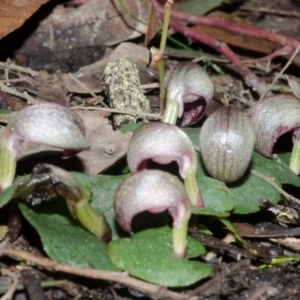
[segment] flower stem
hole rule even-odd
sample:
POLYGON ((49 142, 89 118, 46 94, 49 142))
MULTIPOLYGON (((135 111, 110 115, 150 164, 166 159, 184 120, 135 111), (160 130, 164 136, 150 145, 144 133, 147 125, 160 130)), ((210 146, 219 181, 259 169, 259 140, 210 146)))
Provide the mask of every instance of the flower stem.
POLYGON ((196 178, 196 170, 190 170, 187 174, 186 179, 185 177, 184 182, 186 189, 187 193, 192 204, 197 207, 204 207, 204 203, 199 191, 199 189, 196 178))
POLYGON ((300 145, 296 142, 294 142, 293 148, 292 150, 290 162, 289 166, 291 170, 297 174, 299 174, 300 172, 300 145))
POLYGON ((3 190, 8 187, 12 184, 15 176, 16 166, 16 159, 11 158, 10 150, 7 148, 6 143, 2 141, 0 159, 0 190, 3 190))
POLYGON ((166 90, 164 85, 165 69, 163 57, 163 54, 165 49, 168 32, 170 17, 171 10, 173 2, 173 0, 167 0, 166 4, 165 5, 165 13, 164 18, 163 27, 161 35, 160 46, 159 50, 154 48, 151 48, 151 53, 155 62, 156 62, 158 69, 159 77, 160 95, 159 93, 160 103, 160 112, 162 116, 164 113, 165 108, 166 90))
POLYGON ((186 254, 187 246, 187 233, 189 217, 183 220, 179 226, 178 226, 174 224, 173 227, 172 235, 173 237, 173 245, 174 253, 177 257, 182 258, 184 258, 186 254))
POLYGON ((179 106, 177 101, 168 101, 168 103, 165 111, 164 112, 162 122, 170 124, 175 125, 178 117, 179 106))
POLYGON ((106 242, 110 241, 111 237, 111 230, 109 226, 104 217, 98 215, 90 205, 87 199, 83 199, 75 205, 75 212, 76 216, 81 223, 90 231, 96 236, 104 242, 106 242))
POLYGON ((161 53, 163 53, 165 49, 168 32, 170 17, 173 1, 174 0, 167 0, 166 4, 165 5, 165 11, 163 25, 161 36, 160 44, 160 48, 159 49, 161 53))

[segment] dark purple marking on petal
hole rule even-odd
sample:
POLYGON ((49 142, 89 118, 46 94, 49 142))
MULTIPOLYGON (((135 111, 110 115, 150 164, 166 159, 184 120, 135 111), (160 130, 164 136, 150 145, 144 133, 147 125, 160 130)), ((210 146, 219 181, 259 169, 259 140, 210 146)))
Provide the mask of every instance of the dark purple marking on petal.
POLYGON ((178 125, 181 127, 186 127, 192 125, 196 123, 201 119, 205 112, 207 107, 207 101, 202 97, 198 97, 200 98, 193 102, 185 102, 184 105, 184 111, 182 116, 178 121, 178 125))

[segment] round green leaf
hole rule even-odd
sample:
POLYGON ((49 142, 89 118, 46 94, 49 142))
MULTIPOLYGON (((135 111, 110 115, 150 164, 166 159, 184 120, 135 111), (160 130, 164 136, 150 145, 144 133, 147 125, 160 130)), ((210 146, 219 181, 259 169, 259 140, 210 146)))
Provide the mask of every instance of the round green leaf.
POLYGON ((198 182, 200 189, 201 194, 203 198, 206 209, 218 212, 222 212, 231 211, 234 206, 234 200, 232 196, 229 192, 224 182, 206 176, 198 177, 198 182))
POLYGON ((215 210, 212 210, 205 208, 192 207, 192 213, 195 214, 201 215, 212 216, 219 218, 225 218, 230 216, 230 213, 228 212, 219 212, 215 210))
POLYGON ((259 166, 269 170, 270 171, 276 176, 279 178, 282 184, 290 184, 295 186, 300 187, 300 180, 299 176, 294 173, 289 167, 286 163, 288 163, 290 159, 290 153, 284 153, 280 154, 276 157, 274 159, 266 158, 256 152, 254 152, 252 156, 252 162, 254 166, 259 166))
MULTIPOLYGON (((108 247, 108 254, 112 262, 118 267, 126 271, 131 275, 156 284, 171 287, 181 287, 190 285, 208 276, 212 271, 211 267, 198 261, 191 261, 187 259, 181 259, 174 256, 172 244, 172 230, 166 226, 161 228, 146 230, 135 234, 130 237, 116 240, 110 243, 108 247)), ((188 242, 187 258, 195 257, 205 253, 204 247, 197 241, 189 237, 188 242)))
MULTIPOLYGON (((260 206, 259 202, 261 198, 266 198, 273 203, 278 203, 280 199, 280 193, 272 186, 269 183, 262 179, 249 173, 242 179, 236 182, 226 186, 228 186, 229 193, 233 196, 234 202, 234 213, 239 214, 248 214, 256 212, 260 210, 260 206)), ((270 178, 273 178, 275 183, 281 188, 281 184, 277 176, 272 172, 264 168, 256 166, 253 166, 252 169, 270 178)))
POLYGON ((92 266, 98 269, 116 271, 117 269, 111 262, 107 255, 107 245, 99 240, 92 234, 83 228, 81 224, 72 218, 63 199, 58 199, 46 202, 34 207, 30 207, 22 203, 18 204, 24 216, 37 231, 41 238, 45 252, 54 260, 60 262, 83 267, 90 267, 92 266))

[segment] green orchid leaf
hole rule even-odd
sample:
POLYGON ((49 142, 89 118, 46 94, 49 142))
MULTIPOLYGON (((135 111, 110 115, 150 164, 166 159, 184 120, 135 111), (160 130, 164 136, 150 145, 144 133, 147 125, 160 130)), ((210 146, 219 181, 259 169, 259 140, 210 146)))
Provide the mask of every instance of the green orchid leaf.
POLYGON ((126 271, 133 276, 159 285, 171 287, 182 287, 190 285, 210 275, 212 268, 204 263, 197 261, 190 261, 188 258, 196 257, 205 253, 205 249, 199 242, 192 238, 188 237, 188 250, 186 259, 181 259, 174 256, 172 244, 172 230, 167 227, 146 230, 135 234, 127 238, 122 238, 111 242, 108 246, 108 254, 112 262, 121 269, 126 271))
POLYGON ((65 263, 82 267, 92 267, 98 269, 116 271, 117 269, 111 262, 107 255, 107 245, 99 240, 92 234, 82 227, 80 223, 72 218, 64 200, 62 199, 58 199, 42 203, 37 206, 28 206, 23 203, 19 203, 19 207, 22 213, 27 220, 37 231, 41 238, 45 252, 54 260, 63 263, 65 263))
MULTIPOLYGON (((239 214, 248 214, 256 212, 260 210, 260 198, 266 198, 273 203, 278 203, 280 199, 280 193, 272 186, 266 181, 248 172, 243 178, 236 182, 231 184, 227 184, 228 190, 234 199, 234 213, 239 214)), ((253 165, 252 169, 274 180, 275 183, 281 188, 281 183, 278 177, 272 172, 267 169, 253 165)))
POLYGON ((300 180, 299 176, 294 173, 288 166, 291 154, 289 153, 283 153, 275 156, 275 158, 271 159, 270 158, 266 158, 256 152, 254 152, 252 156, 252 162, 253 166, 259 166, 269 170, 270 171, 274 174, 274 176, 278 177, 281 183, 284 184, 290 184, 295 186, 300 187, 300 180))
POLYGON ((192 207, 192 213, 195 214, 201 215, 212 216, 219 218, 225 218, 230 216, 230 213, 228 212, 221 212, 205 208, 202 208, 192 207))
POLYGON ((201 194, 203 198, 206 209, 217 212, 224 212, 233 210, 234 206, 234 200, 231 193, 230 194, 224 182, 205 176, 197 177, 200 190, 201 194))
POLYGON ((90 181, 92 186, 92 190, 91 205, 93 209, 101 215, 105 217, 106 220, 110 226, 112 231, 112 238, 115 239, 119 237, 119 232, 117 224, 115 220, 114 207, 114 197, 119 185, 130 175, 126 175, 115 176, 109 175, 87 175, 90 181))

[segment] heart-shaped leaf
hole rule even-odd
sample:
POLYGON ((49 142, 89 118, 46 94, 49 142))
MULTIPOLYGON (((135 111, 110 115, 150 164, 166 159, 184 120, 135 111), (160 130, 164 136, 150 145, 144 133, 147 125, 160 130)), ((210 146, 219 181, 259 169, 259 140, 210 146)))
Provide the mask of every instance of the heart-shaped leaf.
POLYGON ((22 213, 29 222, 37 231, 41 238, 45 252, 54 260, 60 262, 83 267, 90 267, 92 266, 98 269, 115 271, 117 269, 110 261, 107 255, 107 245, 99 240, 92 234, 82 227, 80 223, 72 218, 63 199, 58 199, 47 202, 45 202, 37 206, 30 207, 22 203, 18 203, 22 213))
POLYGON ((294 173, 289 167, 286 163, 287 162, 288 163, 290 159, 290 153, 285 153, 278 155, 274 159, 266 158, 256 152, 254 152, 252 156, 252 160, 253 166, 259 166, 269 170, 270 171, 274 174, 274 176, 278 177, 282 184, 290 184, 295 186, 300 187, 300 180, 299 176, 294 173))
POLYGON ((231 193, 229 193, 228 189, 225 183, 221 181, 205 176, 201 176, 197 178, 200 188, 201 194, 203 198, 205 204, 205 208, 214 211, 218 212, 222 212, 231 211, 234 206, 234 200, 231 193))
POLYGON ((178 258, 173 254, 172 239, 172 230, 166 226, 159 228, 146 230, 135 234, 130 237, 116 240, 110 243, 108 247, 108 254, 112 262, 118 267, 126 271, 131 275, 156 284, 171 287, 181 287, 190 285, 208 276, 212 271, 211 267, 201 262, 195 260, 191 262, 188 258, 196 257, 205 253, 204 247, 198 242, 192 238, 188 237, 188 244, 187 259, 182 259, 178 258))
MULTIPOLYGON (((280 193, 272 186, 266 181, 249 173, 238 181, 232 184, 227 185, 229 189, 229 193, 233 196, 234 200, 234 213, 241 214, 247 214, 256 212, 260 210, 260 198, 266 198, 273 203, 279 202, 280 198, 280 193)), ((266 176, 273 180, 280 188, 281 186, 280 180, 273 173, 268 170, 261 167, 256 166, 251 169, 254 170, 265 176, 266 176)))

